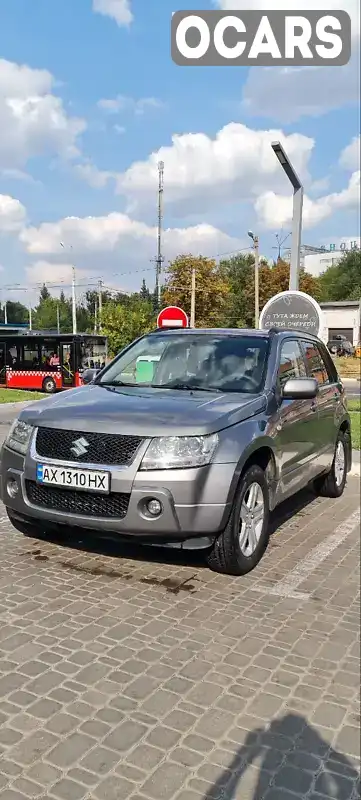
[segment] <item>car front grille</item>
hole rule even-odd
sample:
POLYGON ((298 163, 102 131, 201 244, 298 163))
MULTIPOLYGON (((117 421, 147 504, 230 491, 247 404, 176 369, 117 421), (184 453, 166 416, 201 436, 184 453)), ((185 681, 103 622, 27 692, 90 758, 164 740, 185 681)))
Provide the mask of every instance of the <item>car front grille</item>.
POLYGON ((26 480, 26 491, 28 499, 30 503, 39 507, 72 514, 93 517, 120 519, 124 519, 127 513, 129 503, 130 495, 124 493, 105 495, 101 495, 80 491, 76 491, 48 486, 40 485, 30 480, 26 480))
POLYGON ((63 430, 43 427, 39 427, 36 436, 36 451, 39 456, 49 459, 55 459, 59 461, 107 465, 114 465, 125 466, 130 464, 134 458, 143 440, 139 437, 134 436, 63 430), (77 452, 71 449, 75 447, 77 452))

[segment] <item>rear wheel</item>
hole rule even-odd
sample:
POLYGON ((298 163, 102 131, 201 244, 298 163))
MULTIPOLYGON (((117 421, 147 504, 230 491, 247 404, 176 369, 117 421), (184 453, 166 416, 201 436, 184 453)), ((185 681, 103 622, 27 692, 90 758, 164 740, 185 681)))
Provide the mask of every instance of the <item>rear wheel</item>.
POLYGON ((46 377, 43 381, 42 388, 45 393, 50 394, 54 393, 56 390, 56 385, 54 380, 50 377, 46 377))
POLYGON ((216 540, 207 558, 208 566, 215 571, 231 575, 243 575, 251 571, 260 561, 267 547, 269 536, 268 526, 269 518, 269 491, 264 471, 259 466, 255 465, 248 468, 241 479, 230 517, 225 530, 216 540))
POLYGON ((322 476, 315 481, 315 491, 321 496, 331 498, 338 498, 343 494, 346 483, 347 475, 347 463, 348 459, 347 448, 347 441, 344 433, 340 431, 337 438, 334 457, 331 469, 325 476, 322 476))

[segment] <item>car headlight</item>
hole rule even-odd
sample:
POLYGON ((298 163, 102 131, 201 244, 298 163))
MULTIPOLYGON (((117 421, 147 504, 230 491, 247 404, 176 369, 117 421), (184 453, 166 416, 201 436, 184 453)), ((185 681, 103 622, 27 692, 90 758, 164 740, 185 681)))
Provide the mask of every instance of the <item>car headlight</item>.
POLYGON ((34 429, 33 426, 17 418, 13 423, 5 443, 7 447, 23 455, 26 455, 29 445, 32 433, 34 429))
POLYGON ((141 464, 140 470, 149 470, 191 468, 209 464, 218 443, 218 434, 199 436, 169 437, 164 437, 154 438, 150 443, 141 464))

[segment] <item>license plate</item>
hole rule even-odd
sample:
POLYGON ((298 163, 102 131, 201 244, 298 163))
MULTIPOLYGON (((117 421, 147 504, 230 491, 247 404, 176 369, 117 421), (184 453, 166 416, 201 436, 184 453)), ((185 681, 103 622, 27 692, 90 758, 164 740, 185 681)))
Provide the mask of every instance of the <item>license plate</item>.
POLYGON ((107 494, 110 490, 110 474, 106 472, 59 467, 38 464, 37 467, 36 477, 39 484, 91 492, 103 493, 107 494))

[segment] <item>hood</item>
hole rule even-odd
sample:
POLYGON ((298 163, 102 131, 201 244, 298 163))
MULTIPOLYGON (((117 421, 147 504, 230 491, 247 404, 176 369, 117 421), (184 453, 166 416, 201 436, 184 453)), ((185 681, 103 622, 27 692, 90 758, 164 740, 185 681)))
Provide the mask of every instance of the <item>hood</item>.
POLYGON ((196 391, 167 390, 135 387, 113 388, 92 385, 66 391, 53 397, 38 401, 22 411, 21 419, 32 425, 85 432, 118 433, 145 437, 187 435, 199 435, 216 432, 235 424, 256 414, 266 407, 265 395, 224 394, 196 391))

